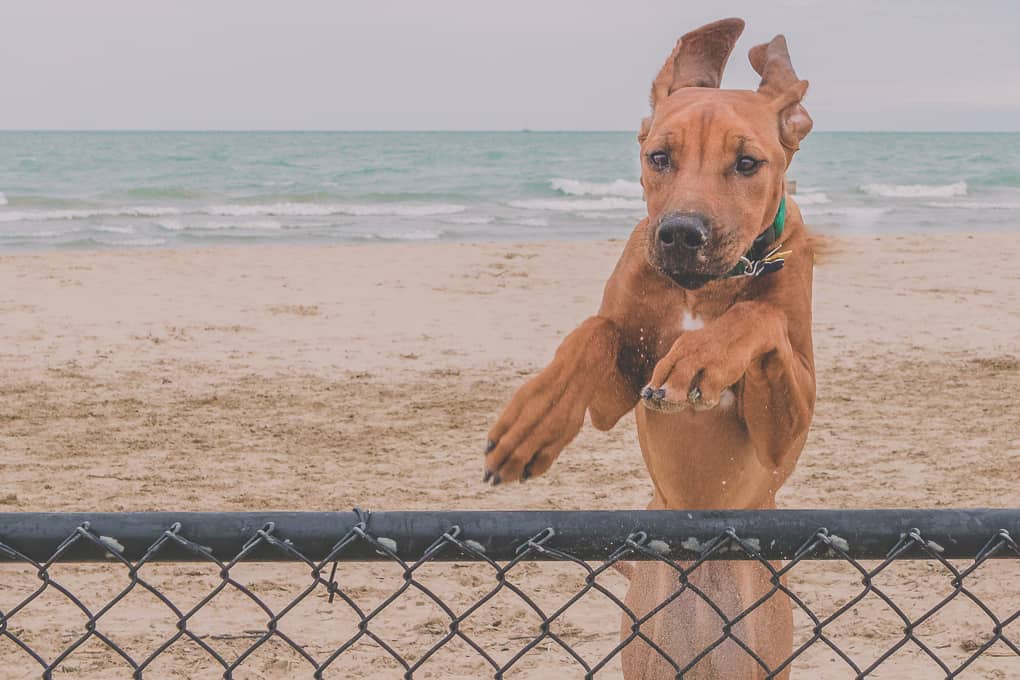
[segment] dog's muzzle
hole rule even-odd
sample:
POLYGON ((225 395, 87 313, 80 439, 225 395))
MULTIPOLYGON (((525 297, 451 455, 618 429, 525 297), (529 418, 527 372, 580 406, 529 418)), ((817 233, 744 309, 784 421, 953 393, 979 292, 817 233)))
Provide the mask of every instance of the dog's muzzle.
POLYGON ((703 215, 696 213, 668 213, 661 219, 655 231, 651 247, 653 263, 659 270, 683 288, 694 289, 701 287, 716 277, 714 273, 706 271, 708 260, 705 253, 710 240, 710 231, 708 219, 703 215))

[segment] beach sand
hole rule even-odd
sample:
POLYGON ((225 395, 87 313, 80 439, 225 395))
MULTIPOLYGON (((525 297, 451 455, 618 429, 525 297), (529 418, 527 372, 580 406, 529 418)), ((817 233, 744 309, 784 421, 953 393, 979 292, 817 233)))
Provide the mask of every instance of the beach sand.
MULTIPOLYGON (((587 427, 544 478, 492 489, 481 483, 482 446, 487 427, 516 386, 544 365, 562 336, 594 310, 623 242, 318 246, 275 246, 197 250, 68 252, 0 256, 0 511, 304 510, 509 509, 643 509, 651 490, 636 442, 632 415, 607 434, 587 427)), ((1020 242, 1014 233, 827 237, 816 268, 814 320, 819 404, 801 463, 779 497, 790 508, 1020 507, 1020 269, 1020 242)), ((829 629, 829 636, 863 667, 902 639, 903 623, 871 594, 829 629)), ((100 620, 100 628, 140 659, 173 633, 173 618, 153 596, 136 592, 100 620)), ((916 632, 952 667, 968 657, 993 628, 979 608, 960 598, 916 632)), ((229 658, 248 645, 267 617, 242 596, 227 591, 189 625, 229 658)), ((372 626, 412 659, 445 633, 447 618, 422 595, 410 592, 372 626)), ((84 617, 53 591, 12 618, 10 627, 48 656, 83 633, 84 617)), ((536 631, 534 615, 502 595, 471 618, 471 632, 500 663, 510 659, 536 631)), ((318 595, 287 616, 280 626, 320 659, 355 630, 349 610, 318 595)), ((618 616, 607 598, 592 595, 567 614, 557 630, 592 662, 617 644, 618 616)), ((915 616, 951 591, 949 574, 936 564, 894 564, 880 579, 885 591, 915 616)), ((862 589, 850 567, 812 562, 793 571, 790 586, 821 613, 829 613, 862 589)), ((521 566, 513 578, 552 610, 578 588, 584 573, 576 567, 534 563, 521 566)), ((244 564, 234 575, 277 607, 308 583, 306 567, 244 564)), ((1001 613, 1020 610, 1020 561, 1000 561, 980 568, 971 588, 1001 613)), ((433 565, 421 577, 452 603, 466 603, 493 585, 491 574, 476 565, 433 565)), ((219 582, 215 570, 199 565, 153 565, 144 573, 186 607, 219 582)), ((252 654, 234 677, 271 678, 309 677, 308 664, 277 640, 252 654)), ((154 678, 221 677, 223 670, 193 643, 178 643, 151 667, 154 678)), ((404 671, 369 643, 360 643, 326 672, 332 678, 398 678, 404 671)), ((92 607, 128 584, 122 569, 113 582, 105 565, 60 565, 53 577, 84 591, 92 607)), ((129 677, 129 666, 92 639, 64 661, 65 677, 129 677)), ((377 602, 401 583, 400 570, 344 564, 338 575, 361 602, 377 602)), ((492 675, 464 643, 457 643, 437 654, 414 677, 474 678, 492 675)), ((549 642, 523 657, 507 678, 582 677, 579 667, 549 642)), ((946 677, 910 642, 874 675, 887 678, 946 677)), ((852 678, 848 665, 819 642, 795 666, 794 678, 852 678)), ((962 677, 1020 678, 1020 659, 998 642, 962 677)), ((7 610, 38 583, 31 568, 0 567, 0 609, 7 610)), ((39 669, 10 639, 0 636, 0 678, 38 677, 39 669)), ((798 641, 810 638, 809 621, 798 614, 798 641)), ((610 572, 603 582, 622 594, 623 578, 610 572)), ((1005 633, 1020 642, 1020 621, 1005 633)))

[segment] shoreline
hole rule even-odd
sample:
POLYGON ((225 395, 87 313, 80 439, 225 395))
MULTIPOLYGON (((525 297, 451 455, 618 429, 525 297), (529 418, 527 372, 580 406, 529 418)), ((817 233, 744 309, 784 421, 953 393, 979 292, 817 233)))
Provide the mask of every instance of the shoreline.
MULTIPOLYGON (((207 243, 173 243, 166 246, 88 246, 48 247, 39 249, 19 248, 0 248, 0 258, 57 256, 62 254, 109 255, 135 255, 144 256, 170 252, 220 251, 276 248, 293 251, 367 248, 483 246, 551 246, 571 244, 613 244, 626 242, 631 232, 629 231, 621 237, 593 238, 586 237, 522 239, 518 237, 473 239, 449 238, 370 238, 346 241, 273 241, 253 239, 249 241, 218 241, 207 243)), ((837 232, 807 226, 808 233, 824 242, 900 240, 929 237, 943 238, 950 236, 963 239, 993 237, 1020 238, 1020 229, 997 226, 959 231, 950 226, 918 230, 855 231, 837 232)))

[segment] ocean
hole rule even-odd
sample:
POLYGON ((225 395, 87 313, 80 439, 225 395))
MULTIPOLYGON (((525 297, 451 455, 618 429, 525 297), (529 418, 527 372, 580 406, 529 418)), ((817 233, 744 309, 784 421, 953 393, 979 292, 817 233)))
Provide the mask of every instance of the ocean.
MULTIPOLYGON (((326 243, 624 238, 643 215, 636 134, 629 132, 0 132, 0 251, 88 248, 150 248, 252 243, 326 243)), ((806 140, 788 175, 798 182, 797 198, 810 227, 825 233, 880 233, 1016 229, 1020 219, 1020 133, 815 133, 806 140)))

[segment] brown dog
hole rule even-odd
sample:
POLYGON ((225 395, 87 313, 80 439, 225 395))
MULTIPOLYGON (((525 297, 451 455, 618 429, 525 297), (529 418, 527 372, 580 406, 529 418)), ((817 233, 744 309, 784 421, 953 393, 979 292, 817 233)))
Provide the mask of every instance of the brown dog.
MULTIPOLYGON (((743 20, 727 18, 683 35, 652 85, 652 115, 643 122, 639 136, 648 217, 637 225, 605 289, 600 310, 564 339, 550 365, 519 389, 490 431, 485 460, 485 480, 497 484, 543 474, 578 432, 588 411, 595 427, 606 431, 635 406, 641 451, 655 488, 650 509, 774 509, 776 493, 792 471, 805 442, 814 407, 815 388, 811 326, 812 250, 798 207, 786 194, 785 171, 813 122, 800 104, 809 83, 797 79, 782 35, 749 51, 751 64, 762 77, 757 91, 720 91, 723 68, 743 28, 743 20)), ((722 617, 689 589, 643 624, 640 630, 672 657, 677 667, 638 638, 622 651, 627 680, 673 678, 725 632, 722 617)), ((767 570, 757 562, 705 562, 690 578, 731 619, 774 590, 767 570)), ((792 651, 792 616, 789 598, 777 591, 730 630, 775 672, 792 651)), ((631 565, 627 605, 641 617, 678 591, 677 571, 662 563, 642 562, 631 565)), ((686 670, 684 678, 740 679, 766 677, 767 670, 730 638, 686 670)), ((623 636, 631 635, 631 619, 624 618, 623 636)))

